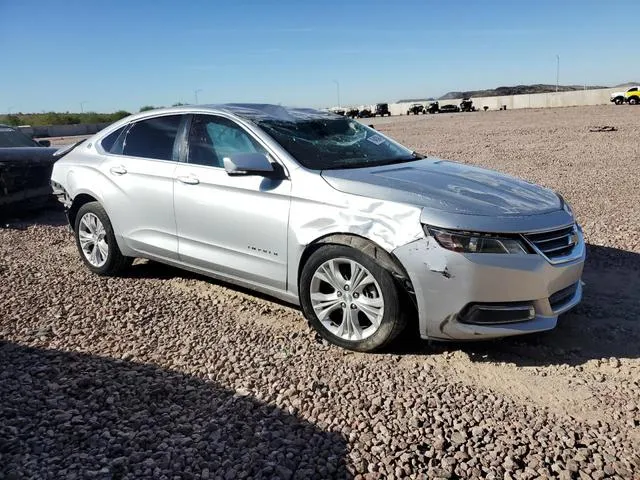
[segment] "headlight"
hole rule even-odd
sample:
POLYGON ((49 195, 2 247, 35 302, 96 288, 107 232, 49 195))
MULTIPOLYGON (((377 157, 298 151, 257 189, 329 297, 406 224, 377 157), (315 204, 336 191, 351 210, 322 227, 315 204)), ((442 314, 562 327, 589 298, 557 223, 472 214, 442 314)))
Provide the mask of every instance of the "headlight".
POLYGON ((433 236, 442 247, 452 251, 468 253, 522 254, 528 254, 526 248, 520 240, 516 238, 503 237, 490 234, 454 231, 426 226, 423 227, 427 235, 433 236))

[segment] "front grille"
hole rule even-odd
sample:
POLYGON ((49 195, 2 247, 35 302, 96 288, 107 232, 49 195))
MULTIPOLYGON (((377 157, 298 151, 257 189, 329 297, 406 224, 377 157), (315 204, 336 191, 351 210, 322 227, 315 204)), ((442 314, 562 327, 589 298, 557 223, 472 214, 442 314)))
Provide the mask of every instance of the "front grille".
POLYGON ((576 283, 556 292, 549 297, 549 302, 551 307, 554 311, 564 306, 575 294, 578 288, 578 283, 576 283))
POLYGON ((551 261, 558 260, 571 254, 579 241, 575 225, 571 225, 560 229, 538 233, 525 234, 525 237, 532 246, 551 261))

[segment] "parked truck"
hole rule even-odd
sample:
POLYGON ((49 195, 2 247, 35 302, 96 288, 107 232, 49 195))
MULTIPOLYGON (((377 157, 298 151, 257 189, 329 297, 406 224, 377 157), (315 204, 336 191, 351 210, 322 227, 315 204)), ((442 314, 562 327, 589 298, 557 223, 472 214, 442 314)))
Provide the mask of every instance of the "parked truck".
POLYGON ((617 104, 615 105, 620 105, 625 103, 629 103, 631 105, 636 105, 640 104, 640 86, 633 86, 623 92, 621 91, 612 93, 610 99, 611 102, 617 104))

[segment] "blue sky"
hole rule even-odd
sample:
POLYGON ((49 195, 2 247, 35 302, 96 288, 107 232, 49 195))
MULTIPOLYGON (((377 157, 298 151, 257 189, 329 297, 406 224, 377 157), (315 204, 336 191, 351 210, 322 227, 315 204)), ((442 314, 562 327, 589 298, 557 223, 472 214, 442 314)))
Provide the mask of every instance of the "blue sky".
POLYGON ((640 80, 638 0, 555 0, 465 1, 405 0, 389 1, 367 0, 108 0, 0 0, 0 45, 3 53, 0 80, 0 112, 78 111, 83 103, 84 111, 138 110, 141 105, 169 105, 178 101, 192 103, 197 89, 200 103, 241 102, 264 102, 303 106, 330 106, 337 103, 336 80, 340 86, 341 104, 370 103, 442 95, 448 91, 485 88, 526 83, 556 83, 556 54, 560 55, 560 84, 613 84, 640 80))

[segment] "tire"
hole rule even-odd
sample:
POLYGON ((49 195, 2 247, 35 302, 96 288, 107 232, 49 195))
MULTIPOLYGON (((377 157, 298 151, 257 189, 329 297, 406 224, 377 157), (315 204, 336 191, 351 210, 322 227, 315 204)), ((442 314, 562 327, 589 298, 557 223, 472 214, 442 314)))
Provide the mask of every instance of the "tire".
POLYGON ((614 103, 617 105, 620 105, 624 103, 624 99, 620 97, 618 97, 614 99, 614 103))
POLYGON ((630 105, 638 105, 640 102, 640 97, 634 96, 633 96, 629 98, 628 101, 630 105))
POLYGON ((359 250, 348 246, 340 245, 327 245, 321 247, 312 254, 303 267, 300 282, 300 299, 304 315, 315 330, 326 340, 345 349, 363 352, 370 352, 378 350, 390 344, 406 327, 407 319, 400 306, 400 291, 390 272, 379 265, 375 259, 359 250), (352 290, 350 287, 354 275, 361 280, 352 290))
POLYGON ((77 213, 74 228, 74 234, 78 250, 83 261, 89 270, 101 276, 115 276, 123 270, 131 265, 133 258, 122 255, 116 241, 112 225, 107 214, 102 205, 95 201, 84 204, 77 213))

